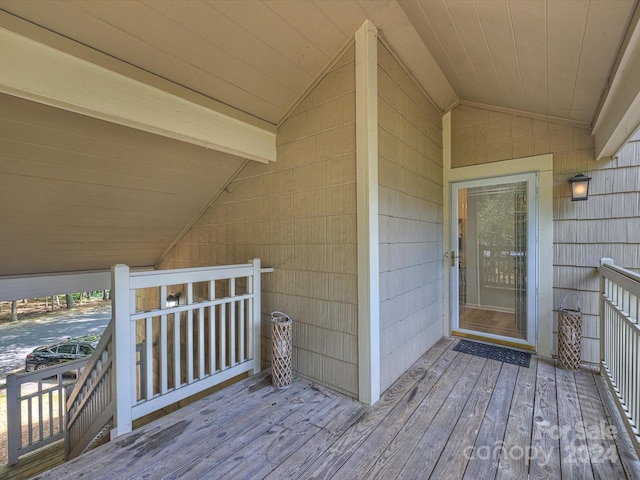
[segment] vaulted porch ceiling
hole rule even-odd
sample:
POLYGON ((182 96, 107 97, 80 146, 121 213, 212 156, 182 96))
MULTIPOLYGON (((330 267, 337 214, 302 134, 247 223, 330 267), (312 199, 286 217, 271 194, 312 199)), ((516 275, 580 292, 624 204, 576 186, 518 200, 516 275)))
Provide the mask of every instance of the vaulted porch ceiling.
MULTIPOLYGON (((625 122, 627 139, 640 121, 619 105, 637 103, 638 90, 628 78, 637 63, 637 0, 522 1, 518 0, 261 0, 221 1, 0 0, 0 27, 91 61, 156 89, 255 125, 279 125, 366 19, 370 19, 442 112, 461 102, 540 115, 588 127, 594 125, 605 141, 625 122)), ((1 154, 0 191, 5 192, 0 235, 0 275, 98 268, 125 261, 133 265, 154 264, 191 222, 221 190, 245 159, 175 140, 101 120, 82 121, 83 116, 13 97, 36 98, 4 90, 3 103, 21 113, 18 121, 5 112, 1 154), (89 179, 108 178, 110 191, 103 196, 105 206, 91 210, 94 216, 59 214, 77 204, 79 212, 88 212, 105 185, 91 189, 89 179), (54 175, 57 159, 71 162, 74 175, 54 175), (61 132, 37 130, 40 115, 48 116, 61 132), (112 234, 108 244, 101 236, 107 228, 112 234), (45 188, 56 195, 32 194, 45 188), (99 159, 97 171, 88 158, 99 159), (146 185, 132 193, 131 184, 146 185)))
POLYGON ((580 122, 587 125, 592 124, 638 1, 632 0, 521 1, 517 0, 338 0, 143 1, 73 0, 2 0, 0 6, 3 10, 79 43, 268 122, 277 125, 364 21, 370 18, 379 28, 383 39, 404 47, 395 49, 412 71, 422 71, 418 63, 434 60, 444 77, 421 78, 423 85, 443 110, 457 100, 496 106, 580 122), (433 80, 449 84, 451 91, 442 85, 432 86, 433 80))

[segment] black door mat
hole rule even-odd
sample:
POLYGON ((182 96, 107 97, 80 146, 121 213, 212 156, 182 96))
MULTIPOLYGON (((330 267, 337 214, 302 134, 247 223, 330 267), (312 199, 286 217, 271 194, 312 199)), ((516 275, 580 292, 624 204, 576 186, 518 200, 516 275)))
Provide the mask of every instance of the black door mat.
POLYGON ((531 355, 530 353, 515 350, 466 340, 460 340, 452 350, 464 353, 504 362, 524 367, 529 368, 531 355))

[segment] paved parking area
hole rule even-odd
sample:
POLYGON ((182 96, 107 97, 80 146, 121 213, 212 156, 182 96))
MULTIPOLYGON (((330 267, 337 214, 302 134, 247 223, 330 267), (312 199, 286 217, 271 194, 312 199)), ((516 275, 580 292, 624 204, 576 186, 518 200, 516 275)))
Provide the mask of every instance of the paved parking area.
POLYGON ((102 333, 106 327, 111 317, 111 311, 110 306, 102 306, 60 311, 59 315, 49 316, 45 318, 30 318, 6 324, 0 324, 0 389, 4 389, 6 382, 6 375, 10 373, 23 370, 26 355, 38 346, 55 342, 68 337, 73 337, 95 333, 102 333))

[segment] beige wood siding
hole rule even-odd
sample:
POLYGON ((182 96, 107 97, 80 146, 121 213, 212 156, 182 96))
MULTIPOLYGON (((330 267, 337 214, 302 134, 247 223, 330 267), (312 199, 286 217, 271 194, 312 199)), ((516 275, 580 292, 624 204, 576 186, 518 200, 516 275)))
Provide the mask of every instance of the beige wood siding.
POLYGON ((281 310, 294 319, 294 371, 357 398, 357 297, 356 220, 355 119, 355 72, 354 49, 351 45, 281 126, 277 136, 277 161, 269 166, 250 162, 164 260, 161 267, 171 268, 245 262, 252 257, 260 257, 265 267, 275 267, 274 273, 263 275, 263 361, 268 364, 270 357, 270 311, 281 310))
POLYGON ((567 293, 577 291, 582 305, 583 323, 582 358, 585 362, 595 363, 599 362, 598 277, 596 269, 601 257, 611 257, 621 266, 637 270, 640 256, 640 225, 639 214, 640 168, 638 144, 629 144, 617 158, 607 162, 594 162, 593 137, 587 129, 499 112, 464 106, 459 106, 452 113, 452 168, 550 153, 554 155, 554 249, 553 253, 554 275, 554 343, 558 307, 567 293), (579 172, 592 176, 589 199, 585 202, 571 202, 568 179, 579 172))
POLYGON ((442 254, 443 248, 442 187, 442 136, 441 115, 383 44, 378 44, 379 134, 379 221, 380 269, 381 390, 388 388, 405 370, 443 335, 443 289, 442 254))

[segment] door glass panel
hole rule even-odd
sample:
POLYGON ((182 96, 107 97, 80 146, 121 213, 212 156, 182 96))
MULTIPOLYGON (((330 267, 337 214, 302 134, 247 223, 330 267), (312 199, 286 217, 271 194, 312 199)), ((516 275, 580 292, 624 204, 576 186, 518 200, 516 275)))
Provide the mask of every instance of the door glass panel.
POLYGON ((473 331, 519 339, 527 339, 527 181, 458 189, 458 249, 459 255, 458 270, 458 316, 459 328, 473 331))

